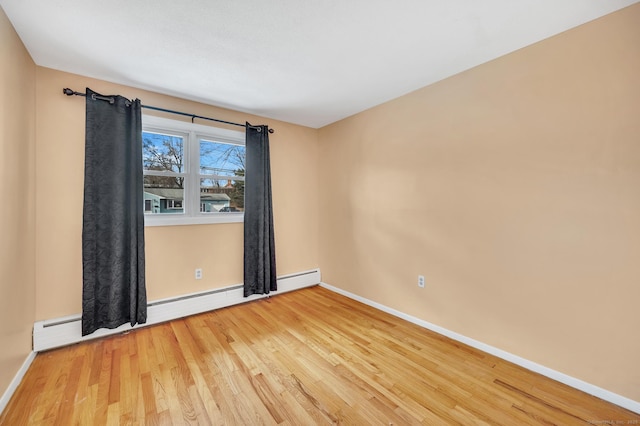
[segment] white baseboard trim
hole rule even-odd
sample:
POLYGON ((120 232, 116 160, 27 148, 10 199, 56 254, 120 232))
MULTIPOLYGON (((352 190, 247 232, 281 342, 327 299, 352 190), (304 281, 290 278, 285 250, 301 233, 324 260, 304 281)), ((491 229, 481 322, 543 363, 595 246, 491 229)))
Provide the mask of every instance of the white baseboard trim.
POLYGON ((410 315, 404 313, 323 282, 319 286, 360 302, 430 330, 477 349, 495 356, 552 379, 632 411, 640 414, 640 402, 628 398, 570 376, 521 357, 457 333, 410 315))
POLYGON ((10 383, 8 387, 0 398, 0 414, 3 412, 17 388, 36 356, 36 352, 31 351, 28 355, 20 368, 10 383))
POLYGON ((126 324, 114 329, 100 329, 87 336, 81 336, 81 315, 73 315, 49 320, 39 321, 34 324, 33 337, 33 350, 37 352, 123 332, 217 309, 281 294, 290 291, 319 284, 321 280, 321 276, 319 268, 278 277, 278 291, 272 292, 268 295, 255 295, 244 298, 242 284, 201 292, 193 293, 176 297, 149 302, 147 312, 147 323, 133 326, 126 324))

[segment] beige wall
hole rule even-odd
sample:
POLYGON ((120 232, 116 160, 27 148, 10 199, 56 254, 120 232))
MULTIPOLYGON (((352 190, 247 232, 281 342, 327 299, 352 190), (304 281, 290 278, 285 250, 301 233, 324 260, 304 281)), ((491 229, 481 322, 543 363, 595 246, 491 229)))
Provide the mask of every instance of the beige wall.
POLYGON ((321 205, 320 228, 320 262, 325 282, 586 381, 640 402, 640 314, 640 40, 640 3, 319 130, 320 140, 321 205), (417 288, 417 275, 426 275, 426 289, 417 288))
MULTIPOLYGON (((62 90, 65 86, 81 92, 87 87, 104 94, 119 94, 131 98, 139 98, 145 104, 238 122, 249 121, 256 124, 267 124, 276 130, 270 137, 272 161, 272 178, 278 274, 285 274, 318 267, 318 215, 317 130, 204 105, 167 96, 44 68, 38 67, 36 72, 38 148, 36 154, 37 174, 36 193, 38 207, 36 215, 37 248, 36 287, 36 320, 49 319, 81 312, 82 265, 81 259, 85 102, 83 98, 63 96, 62 90)), ((148 299, 152 300, 242 283, 242 252, 243 224, 217 224, 146 228, 146 262, 148 299), (203 280, 194 280, 195 267, 203 268, 203 280)))
POLYGON ((35 65, 0 7, 0 199, 2 203, 0 210, 0 397, 4 392, 31 350, 31 337, 35 308, 35 273, 34 200, 35 100, 35 65))

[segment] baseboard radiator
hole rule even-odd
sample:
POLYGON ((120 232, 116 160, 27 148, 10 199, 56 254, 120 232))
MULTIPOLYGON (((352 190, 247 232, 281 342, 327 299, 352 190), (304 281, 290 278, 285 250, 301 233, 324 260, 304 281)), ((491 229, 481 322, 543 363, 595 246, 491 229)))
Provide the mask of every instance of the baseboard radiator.
MULTIPOLYGON (((33 331, 33 350, 37 352, 119 333, 184 317, 267 297, 266 295, 255 295, 245 298, 243 294, 243 284, 232 286, 165 299, 148 302, 147 323, 131 327, 128 323, 114 329, 100 329, 88 336, 81 336, 81 314, 36 322, 33 331)), ((271 296, 319 284, 321 280, 320 269, 315 269, 278 277, 278 291, 269 293, 271 296)))

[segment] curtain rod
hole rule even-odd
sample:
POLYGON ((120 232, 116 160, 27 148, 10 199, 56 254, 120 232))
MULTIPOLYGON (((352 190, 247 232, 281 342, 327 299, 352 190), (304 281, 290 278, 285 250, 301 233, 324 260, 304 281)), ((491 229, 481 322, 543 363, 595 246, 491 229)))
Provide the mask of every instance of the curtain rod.
MULTIPOLYGON (((218 122, 231 125, 243 127, 249 127, 257 129, 259 131, 261 131, 261 127, 253 126, 246 124, 242 124, 218 119, 172 110, 167 109, 153 106, 145 105, 141 105, 142 108, 144 108, 173 114, 191 117, 192 124, 195 118, 218 122)), ((68 96, 81 96, 86 97, 85 93, 74 91, 68 88, 64 88, 63 93, 68 96)), ((107 101, 114 104, 114 99, 111 97, 106 97, 97 95, 93 95, 93 98, 99 100, 107 101)), ((270 133, 274 133, 273 129, 269 127, 268 132, 270 133)))

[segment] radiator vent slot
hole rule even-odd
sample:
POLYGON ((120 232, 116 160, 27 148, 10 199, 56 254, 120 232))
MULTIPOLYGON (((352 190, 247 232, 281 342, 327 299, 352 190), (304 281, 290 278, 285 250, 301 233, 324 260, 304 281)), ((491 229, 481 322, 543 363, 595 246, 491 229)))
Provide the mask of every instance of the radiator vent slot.
POLYGON ((150 302, 147 305, 148 307, 157 306, 170 303, 197 298, 214 294, 223 293, 229 291, 229 290, 242 289, 244 285, 240 285, 212 290, 200 293, 195 293, 187 295, 150 302))

